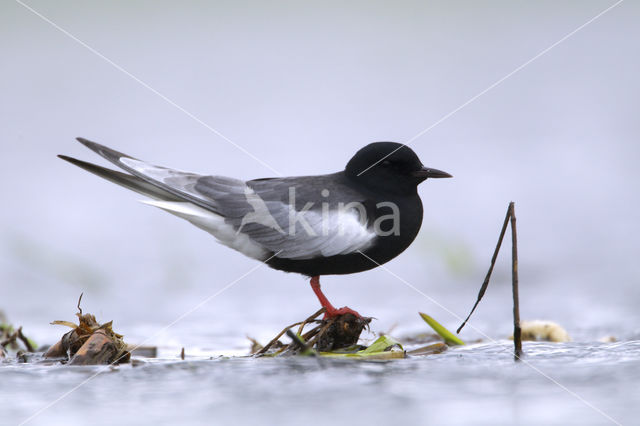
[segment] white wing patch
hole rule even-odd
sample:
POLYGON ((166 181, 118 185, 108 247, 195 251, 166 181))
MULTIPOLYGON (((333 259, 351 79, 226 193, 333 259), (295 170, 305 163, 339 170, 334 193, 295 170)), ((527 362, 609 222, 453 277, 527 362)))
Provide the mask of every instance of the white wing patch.
POLYGON ((352 210, 341 211, 329 215, 329 239, 322 251, 323 256, 330 256, 348 253, 358 250, 364 250, 371 245, 376 236, 374 231, 367 229, 366 224, 362 224, 357 214, 352 210), (339 231, 335 234, 335 228, 339 231))
POLYGON ((244 254, 249 257, 260 260, 266 260, 270 254, 270 252, 255 242, 246 234, 237 234, 235 229, 230 225, 226 223, 224 217, 202 208, 189 202, 155 201, 157 200, 141 200, 143 203, 157 207, 186 220, 198 227, 210 233, 221 243, 244 254))
MULTIPOLYGON (((358 250, 364 250, 372 244, 376 236, 375 232, 360 222, 358 215, 354 210, 332 211, 327 212, 307 211, 302 214, 291 209, 294 207, 287 205, 283 205, 293 216, 300 215, 300 219, 305 221, 309 226, 292 227, 288 225, 283 227, 287 236, 286 240, 278 242, 278 250, 282 250, 277 257, 295 259, 308 259, 320 256, 326 257, 352 253, 358 250)), ((272 251, 274 247, 269 247, 272 251)))

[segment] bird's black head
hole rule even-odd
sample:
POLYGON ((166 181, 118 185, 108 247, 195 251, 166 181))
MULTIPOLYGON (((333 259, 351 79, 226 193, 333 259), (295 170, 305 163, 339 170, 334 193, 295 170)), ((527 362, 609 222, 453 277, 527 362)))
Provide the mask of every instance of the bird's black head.
POLYGON ((368 145, 358 151, 347 164, 345 174, 350 178, 367 187, 399 194, 407 194, 416 193, 418 184, 429 178, 438 178, 453 177, 449 174, 436 169, 424 167, 415 152, 405 145, 393 142, 376 142, 368 145))

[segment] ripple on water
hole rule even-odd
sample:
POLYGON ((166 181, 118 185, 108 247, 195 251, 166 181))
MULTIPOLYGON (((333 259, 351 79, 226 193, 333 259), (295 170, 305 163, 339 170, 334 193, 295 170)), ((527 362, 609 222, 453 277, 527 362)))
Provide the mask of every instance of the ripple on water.
POLYGON ((640 398, 640 341, 609 343, 562 343, 524 342, 526 357, 522 363, 514 363, 510 341, 453 348, 443 354, 384 362, 359 362, 348 360, 305 358, 258 359, 234 357, 200 357, 182 361, 172 358, 150 360, 137 367, 126 365, 115 368, 27 364, 5 361, 0 368, 0 392, 6 412, 4 420, 17 423, 87 379, 86 383, 40 415, 35 423, 82 422, 90 418, 98 424, 112 423, 114 412, 131 423, 192 421, 203 422, 214 418, 223 423, 237 423, 239 418, 252 422, 277 422, 284 425, 346 419, 384 423, 427 421, 443 424, 526 424, 557 423, 563 419, 578 424, 606 424, 608 419, 589 405, 594 406, 623 423, 635 419, 637 402, 640 398))

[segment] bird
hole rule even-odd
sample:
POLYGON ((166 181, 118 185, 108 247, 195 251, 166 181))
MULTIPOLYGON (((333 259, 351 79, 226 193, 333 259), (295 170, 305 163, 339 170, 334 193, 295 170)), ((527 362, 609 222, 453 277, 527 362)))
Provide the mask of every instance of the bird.
POLYGON ((358 150, 342 171, 325 175, 263 178, 245 181, 225 176, 198 174, 151 164, 84 138, 76 138, 79 142, 122 170, 115 170, 64 155, 58 157, 111 182, 146 196, 145 203, 171 213, 212 234, 217 241, 249 257, 263 262, 277 270, 302 274, 310 279, 310 285, 324 310, 324 320, 347 314, 362 318, 358 312, 348 307, 335 308, 321 290, 320 276, 348 274, 370 270, 393 259, 409 247, 419 232, 423 217, 423 206, 417 190, 418 185, 429 178, 450 178, 449 173, 423 165, 415 152, 407 146, 396 142, 373 142, 358 150))

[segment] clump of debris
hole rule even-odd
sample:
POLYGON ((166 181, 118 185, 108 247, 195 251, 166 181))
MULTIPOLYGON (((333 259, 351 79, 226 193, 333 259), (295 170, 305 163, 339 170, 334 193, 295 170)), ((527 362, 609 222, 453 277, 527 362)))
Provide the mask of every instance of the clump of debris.
POLYGON ((286 327, 268 343, 263 347, 254 341, 253 354, 260 356, 267 354, 273 355, 288 354, 296 354, 312 348, 319 352, 327 352, 355 346, 363 329, 369 325, 371 318, 365 317, 357 317, 352 314, 346 314, 327 319, 317 319, 326 310, 322 308, 305 320, 297 322, 286 327), (278 340, 292 328, 297 326, 298 330, 293 342, 287 346, 278 340), (316 325, 306 332, 304 330, 307 325, 316 325))
POLYGON ((0 312, 0 358, 5 358, 11 353, 15 352, 16 358, 21 362, 27 362, 27 354, 35 352, 37 350, 37 346, 35 342, 24 335, 21 326, 17 328, 10 324, 2 312, 0 312))
POLYGON ((127 349, 127 344, 123 341, 123 336, 113 331, 112 326, 112 321, 100 324, 92 314, 84 314, 80 306, 82 293, 77 304, 78 311, 76 315, 79 321, 78 325, 68 321, 54 321, 50 324, 69 326, 72 330, 63 335, 59 341, 48 349, 44 355, 45 358, 60 358, 62 362, 72 365, 85 365, 116 364, 130 362, 130 353, 127 349))
MULTIPOLYGON (((372 343, 368 346, 357 344, 364 328, 368 329, 371 318, 363 317, 357 317, 351 314, 345 314, 337 317, 325 319, 317 319, 324 311, 324 307, 303 321, 297 322, 285 328, 268 343, 262 347, 255 339, 250 339, 252 343, 251 354, 257 357, 266 356, 278 356, 297 355, 350 358, 373 360, 386 360, 416 356, 430 355, 439 353, 447 349, 448 345, 465 344, 458 339, 455 343, 445 338, 446 343, 429 341, 430 345, 418 347, 410 351, 406 351, 402 344, 388 335, 381 335, 372 343), (285 334, 292 340, 287 344, 280 341, 285 334), (316 325, 309 330, 305 331, 307 325, 316 325), (297 326, 297 333, 291 330, 297 326)), ((437 330, 439 334, 445 328, 440 326, 441 330, 437 330)))

